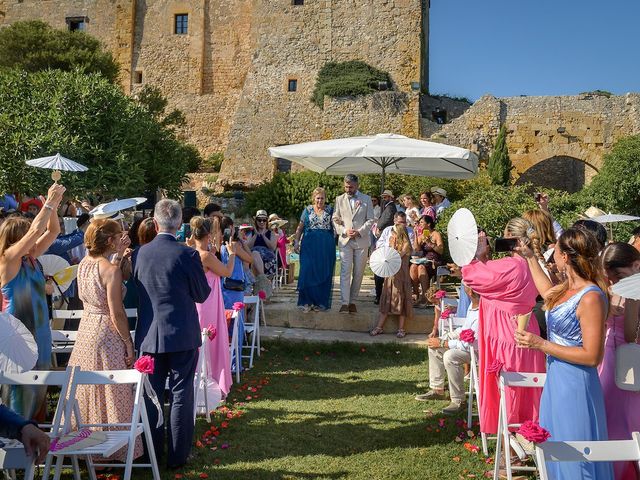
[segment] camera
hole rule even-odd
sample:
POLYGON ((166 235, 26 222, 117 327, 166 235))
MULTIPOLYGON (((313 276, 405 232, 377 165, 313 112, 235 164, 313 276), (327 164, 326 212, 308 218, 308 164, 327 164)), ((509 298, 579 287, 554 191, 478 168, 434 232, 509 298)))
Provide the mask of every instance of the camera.
POLYGON ((231 241, 238 241, 239 239, 239 228, 237 227, 233 227, 233 229, 229 228, 226 228, 223 233, 223 240, 225 243, 229 243, 231 241))
POLYGON ((512 238, 496 237, 494 244, 494 252, 509 252, 513 250, 518 244, 518 238, 512 238))
POLYGON ((537 192, 535 193, 534 194, 534 200, 539 203, 542 198, 542 193, 538 192, 537 192))

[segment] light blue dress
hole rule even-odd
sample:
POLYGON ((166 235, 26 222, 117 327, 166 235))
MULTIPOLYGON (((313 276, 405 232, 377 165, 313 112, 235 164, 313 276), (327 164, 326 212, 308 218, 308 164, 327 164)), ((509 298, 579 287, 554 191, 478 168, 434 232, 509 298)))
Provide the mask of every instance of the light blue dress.
MULTIPOLYGON (((548 355, 547 360, 547 376, 542 395, 540 406, 540 425, 549 431, 551 435, 550 441, 569 441, 608 440, 607 425, 603 393, 596 368, 570 363, 548 355)), ((594 291, 604 295, 598 287, 590 285, 547 312, 548 341, 565 346, 582 346, 582 333, 576 313, 579 302, 586 293, 594 291)), ((560 480, 578 480, 582 479, 607 480, 614 478, 612 464, 608 462, 589 463, 585 462, 550 462, 547 466, 550 479, 560 480)))
MULTIPOLYGON (((243 302, 244 298, 245 292, 241 291, 227 290, 224 286, 223 280, 221 283, 221 288, 225 310, 231 310, 235 302, 243 302)), ((235 256, 234 268, 232 274, 229 278, 246 282, 247 280, 244 272, 242 260, 235 256)), ((244 310, 240 310, 238 317, 238 346, 241 353, 244 340, 244 310)), ((227 265, 229 261, 229 253, 225 245, 223 245, 220 253, 222 263, 227 265)), ((235 357, 231 357, 232 371, 235 367, 235 357)), ((231 338, 232 333, 231 326, 228 333, 231 338)))

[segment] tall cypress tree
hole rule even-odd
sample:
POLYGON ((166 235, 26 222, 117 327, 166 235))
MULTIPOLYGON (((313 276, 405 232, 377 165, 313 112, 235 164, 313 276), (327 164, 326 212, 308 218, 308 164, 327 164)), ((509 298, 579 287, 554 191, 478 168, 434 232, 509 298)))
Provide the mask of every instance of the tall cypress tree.
POLYGON ((506 142, 506 128, 503 123, 500 128, 496 141, 494 150, 489 159, 488 166, 488 172, 493 184, 506 186, 510 184, 511 178, 510 172, 514 168, 509 157, 506 142))

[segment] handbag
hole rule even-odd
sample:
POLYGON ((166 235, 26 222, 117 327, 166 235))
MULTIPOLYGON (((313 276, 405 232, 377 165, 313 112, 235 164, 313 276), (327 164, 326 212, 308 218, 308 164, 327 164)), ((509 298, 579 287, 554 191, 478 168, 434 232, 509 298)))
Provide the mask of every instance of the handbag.
POLYGON ((246 287, 245 284, 244 280, 241 280, 225 277, 223 281, 223 286, 226 290, 235 291, 244 291, 246 287))
MULTIPOLYGON (((639 322, 634 343, 626 343, 616 348, 615 379, 616 386, 622 390, 631 391, 640 391, 640 345, 636 343, 640 332, 640 322, 639 322)), ((615 330, 614 337, 615 339, 615 330)))

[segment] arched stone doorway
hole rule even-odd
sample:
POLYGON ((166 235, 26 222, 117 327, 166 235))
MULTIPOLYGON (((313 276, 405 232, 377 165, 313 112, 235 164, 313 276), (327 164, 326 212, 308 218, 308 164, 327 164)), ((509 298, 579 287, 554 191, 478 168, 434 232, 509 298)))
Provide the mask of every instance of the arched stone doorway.
POLYGON ((533 166, 521 174, 515 184, 531 183, 536 187, 542 187, 563 190, 572 193, 581 190, 588 181, 597 173, 596 169, 579 159, 569 156, 559 156, 549 158, 537 163, 533 166))

